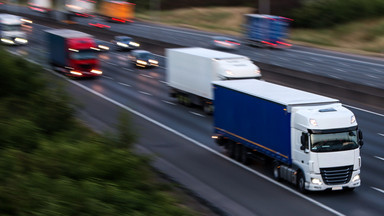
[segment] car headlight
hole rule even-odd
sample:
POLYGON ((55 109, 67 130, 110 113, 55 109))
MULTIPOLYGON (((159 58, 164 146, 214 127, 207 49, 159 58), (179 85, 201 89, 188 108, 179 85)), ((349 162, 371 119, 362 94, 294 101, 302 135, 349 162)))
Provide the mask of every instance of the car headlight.
POLYGON ((159 63, 157 62, 159 61, 155 60, 150 59, 149 62, 152 64, 156 64, 157 65, 159 63))
POLYGON ((23 38, 15 38, 15 41, 19 43, 24 43, 22 44, 28 43, 28 40, 23 38))
POLYGON ((109 47, 107 46, 102 45, 98 45, 99 48, 105 50, 109 50, 109 47))
POLYGON ((357 175, 353 177, 352 182, 355 182, 360 180, 360 176, 358 173, 357 175))
POLYGON ((74 75, 80 76, 84 75, 80 72, 76 71, 70 71, 70 73, 74 75))
POLYGON ((120 42, 115 43, 119 46, 126 47, 128 47, 128 45, 124 43, 120 42))
POLYGON ((138 64, 147 65, 147 62, 142 60, 138 60, 136 61, 138 64))
POLYGON ((311 178, 311 180, 312 184, 321 185, 322 183, 320 179, 316 178, 311 178))
POLYGON ((2 38, 1 41, 4 43, 11 44, 15 44, 14 41, 6 38, 2 38))
POLYGON ((140 45, 140 44, 135 42, 129 42, 129 45, 137 47, 141 46, 140 45))

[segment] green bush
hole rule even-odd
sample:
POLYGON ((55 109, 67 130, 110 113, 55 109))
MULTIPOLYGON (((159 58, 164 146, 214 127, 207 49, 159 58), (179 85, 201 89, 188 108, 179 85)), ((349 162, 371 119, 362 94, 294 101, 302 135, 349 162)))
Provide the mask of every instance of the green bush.
POLYGON ((0 84, 4 90, 0 92, 0 215, 34 215, 39 216, 62 215, 90 216, 105 215, 111 216, 116 215, 138 216, 151 215, 163 216, 174 215, 193 215, 190 211, 183 207, 169 195, 169 191, 156 181, 156 177, 149 164, 149 158, 136 155, 130 150, 136 138, 127 114, 122 114, 120 122, 117 126, 119 130, 117 134, 109 137, 98 135, 76 121, 74 117, 74 111, 70 105, 70 99, 56 82, 44 78, 43 69, 28 62, 18 57, 11 56, 0 49, 0 84))
POLYGON ((305 1, 302 7, 294 10, 290 16, 290 17, 294 19, 293 25, 294 27, 315 28, 323 28, 336 25, 337 24, 346 23, 351 21, 382 16, 384 9, 384 0, 320 0, 316 1, 305 1))

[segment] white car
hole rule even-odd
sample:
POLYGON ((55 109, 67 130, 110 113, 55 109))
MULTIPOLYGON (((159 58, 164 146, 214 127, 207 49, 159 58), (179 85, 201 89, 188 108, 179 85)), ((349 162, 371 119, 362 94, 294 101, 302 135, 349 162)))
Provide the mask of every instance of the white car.
POLYGON ((212 44, 214 48, 221 49, 238 50, 241 45, 241 43, 237 40, 228 37, 220 36, 214 36, 216 37, 212 37, 212 44))

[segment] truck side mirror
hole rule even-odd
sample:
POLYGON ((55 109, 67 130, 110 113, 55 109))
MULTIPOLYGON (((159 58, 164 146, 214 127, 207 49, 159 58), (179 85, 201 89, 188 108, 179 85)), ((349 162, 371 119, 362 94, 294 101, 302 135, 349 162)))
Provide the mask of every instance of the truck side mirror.
POLYGON ((303 132, 301 136, 301 144, 302 144, 300 148, 302 150, 304 150, 308 148, 308 134, 303 132))
POLYGON ((358 142, 360 146, 360 148, 364 145, 363 138, 363 134, 361 130, 358 130, 358 142))

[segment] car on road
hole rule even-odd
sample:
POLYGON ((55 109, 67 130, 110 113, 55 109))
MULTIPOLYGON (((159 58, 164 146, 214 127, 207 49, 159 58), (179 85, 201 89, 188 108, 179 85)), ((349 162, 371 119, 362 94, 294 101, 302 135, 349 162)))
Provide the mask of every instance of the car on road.
POLYGON ((157 59, 156 59, 154 54, 148 51, 144 50, 134 50, 130 53, 129 57, 133 64, 134 64, 138 67, 144 67, 142 68, 151 67, 157 67, 159 64, 157 59))
POLYGON ((237 40, 232 38, 221 36, 216 36, 212 37, 212 44, 214 48, 219 49, 235 50, 239 49, 241 45, 240 41, 237 40))
POLYGON ((115 45, 118 50, 131 50, 136 49, 140 47, 140 45, 137 41, 136 43, 133 38, 126 36, 115 36, 113 41, 112 41, 115 45))
POLYGON ((96 50, 101 52, 105 52, 110 50, 110 44, 108 42, 96 39, 95 38, 96 46, 97 44, 96 50))

